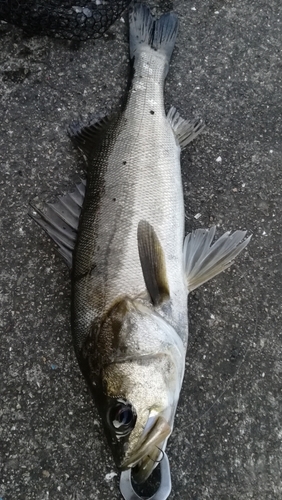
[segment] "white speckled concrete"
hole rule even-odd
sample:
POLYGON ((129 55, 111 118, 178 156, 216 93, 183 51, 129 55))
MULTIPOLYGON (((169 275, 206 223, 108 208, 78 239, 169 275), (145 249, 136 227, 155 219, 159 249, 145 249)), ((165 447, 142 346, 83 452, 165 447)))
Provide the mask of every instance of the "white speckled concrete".
MULTIPOLYGON (((282 260, 281 256, 282 156, 281 39, 282 9, 278 0, 201 0, 151 1, 150 6, 172 7, 179 14, 180 30, 166 87, 166 103, 175 105, 184 117, 201 116, 207 121, 207 130, 182 156, 188 229, 218 224, 218 235, 228 229, 248 229, 253 235, 252 242, 233 268, 189 296, 190 336, 185 380, 173 434, 168 445, 173 488, 170 498, 176 500, 277 500, 282 498, 281 464, 282 364, 281 332, 282 260)), ((38 37, 30 39, 16 28, 0 24, 0 72, 1 76, 0 127, 0 312, 1 347, 0 378, 0 497, 4 500, 120 500, 115 468, 102 433, 100 424, 75 358, 70 336, 70 284, 68 271, 52 245, 27 216, 29 200, 40 194, 59 193, 71 186, 82 165, 66 134, 67 125, 80 114, 102 113, 118 107, 126 91, 128 68, 127 25, 119 20, 104 38, 74 46, 67 42, 38 37)))

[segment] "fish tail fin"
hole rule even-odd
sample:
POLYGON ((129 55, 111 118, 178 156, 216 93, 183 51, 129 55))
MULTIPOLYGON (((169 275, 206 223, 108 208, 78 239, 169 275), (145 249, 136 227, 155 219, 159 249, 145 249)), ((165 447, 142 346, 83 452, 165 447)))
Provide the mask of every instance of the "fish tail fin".
POLYGON ((178 29, 178 21, 177 16, 173 13, 169 13, 163 14, 158 20, 151 14, 150 9, 145 5, 137 2, 134 6, 130 14, 129 23, 130 21, 130 56, 133 60, 145 47, 149 47, 165 56, 167 63, 169 63, 174 47, 178 29))
POLYGON ((236 231, 232 234, 229 232, 224 233, 221 237, 212 244, 215 233, 215 228, 213 225, 209 230, 199 229, 193 231, 186 236, 184 242, 184 268, 187 279, 188 289, 189 292, 197 288, 202 284, 206 282, 232 265, 236 256, 250 243, 251 236, 245 239, 246 231, 236 231))

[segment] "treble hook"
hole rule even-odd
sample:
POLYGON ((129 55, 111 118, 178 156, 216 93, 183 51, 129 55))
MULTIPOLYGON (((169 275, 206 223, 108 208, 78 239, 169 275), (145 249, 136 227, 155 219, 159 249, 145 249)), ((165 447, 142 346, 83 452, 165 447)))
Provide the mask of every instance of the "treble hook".
MULTIPOLYGON (((163 457, 160 463, 160 468, 161 480, 160 485, 158 489, 154 495, 146 500, 166 500, 171 492, 171 481, 169 461, 167 456, 164 451, 163 457)), ((135 491, 132 485, 131 478, 131 469, 121 472, 119 487, 124 500, 144 500, 144 497, 140 497, 135 491)))

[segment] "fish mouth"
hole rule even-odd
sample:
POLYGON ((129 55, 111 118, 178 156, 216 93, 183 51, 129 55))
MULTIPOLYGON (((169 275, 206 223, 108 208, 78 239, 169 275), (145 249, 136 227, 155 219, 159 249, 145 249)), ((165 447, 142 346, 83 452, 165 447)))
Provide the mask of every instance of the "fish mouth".
POLYGON ((164 417, 160 416, 155 418, 153 423, 147 431, 146 430, 140 439, 134 451, 122 464, 122 471, 131 468, 133 469, 133 479, 138 483, 144 482, 151 474, 153 470, 162 457, 163 451, 162 449, 165 445, 167 438, 171 433, 172 429, 164 417))

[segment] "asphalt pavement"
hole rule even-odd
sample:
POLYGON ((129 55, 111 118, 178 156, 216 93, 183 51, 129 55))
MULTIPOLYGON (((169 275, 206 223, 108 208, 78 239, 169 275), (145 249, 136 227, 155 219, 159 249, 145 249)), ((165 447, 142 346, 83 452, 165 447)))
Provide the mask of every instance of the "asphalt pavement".
MULTIPOLYGON (((172 483, 171 500, 282 500, 282 335, 281 331, 282 263, 281 253, 282 167, 282 62, 282 9, 280 0, 203 0, 199 2, 187 0, 163 1, 148 2, 160 12, 172 8, 179 16, 180 28, 165 91, 167 109, 173 104, 185 118, 200 116, 207 122, 206 131, 182 155, 187 231, 216 224, 218 236, 227 230, 246 229, 253 235, 250 245, 240 256, 232 268, 191 294, 189 298, 190 337, 185 378, 173 432, 167 450, 171 465, 172 483)), ((27 215, 30 200, 37 196, 49 199, 68 190, 83 171, 83 163, 66 134, 67 126, 80 115, 86 120, 89 113, 102 115, 119 108, 126 93, 129 70, 127 15, 123 16, 102 39, 78 44, 41 37, 27 38, 20 29, 0 23, 0 117, 0 240, 1 244, 0 263, 0 500, 120 500, 117 473, 104 437, 100 421, 75 359, 70 330, 70 274, 53 245, 27 215)))

